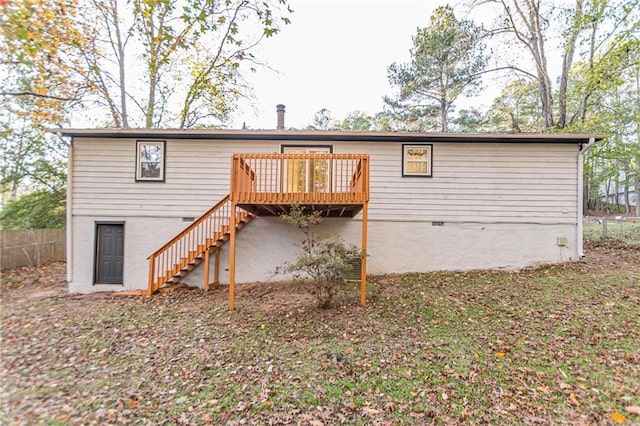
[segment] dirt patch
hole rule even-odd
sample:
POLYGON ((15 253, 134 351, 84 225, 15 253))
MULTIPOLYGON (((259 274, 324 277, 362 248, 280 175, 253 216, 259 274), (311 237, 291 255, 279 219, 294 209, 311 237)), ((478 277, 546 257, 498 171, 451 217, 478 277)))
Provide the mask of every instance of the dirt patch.
POLYGON ((66 271, 66 263, 62 262, 51 262, 38 267, 23 267, 12 269, 3 270, 0 282, 0 293, 3 299, 8 299, 15 303, 28 300, 33 300, 64 296, 67 294, 66 271))
POLYGON ((606 243, 590 241, 585 242, 584 247, 585 257, 583 262, 589 266, 597 268, 618 269, 624 271, 640 271, 640 244, 631 244, 621 241, 616 240, 606 243))
MULTIPOLYGON (((0 291, 1 297, 8 303, 17 304, 36 300, 56 298, 64 298, 72 300, 83 300, 87 301, 103 299, 118 293, 116 292, 104 292, 85 294, 67 294, 66 265, 63 261, 43 265, 39 268, 33 267, 24 267, 4 271, 0 291)), ((243 301, 243 306, 248 309, 265 312, 280 312, 300 309, 313 308, 315 304, 315 299, 307 290, 304 285, 286 281, 278 282, 261 282, 236 284, 236 298, 243 301)), ((210 294, 215 294, 217 299, 226 300, 228 287, 222 284, 218 289, 211 290, 210 294)), ((166 293, 188 292, 202 295, 203 291, 199 288, 180 287, 166 293)), ((348 285, 341 293, 348 292, 354 286, 348 285)), ((146 296, 122 296, 142 298, 146 296)))
MULTIPOLYGON (((238 285, 236 294, 238 298, 251 304, 251 308, 255 307, 257 310, 268 312, 279 312, 313 305, 314 301, 313 296, 306 291, 302 286, 291 282, 284 281, 280 282, 262 282, 243 284, 238 285)), ((226 293, 226 287, 222 287, 222 291, 226 293)))

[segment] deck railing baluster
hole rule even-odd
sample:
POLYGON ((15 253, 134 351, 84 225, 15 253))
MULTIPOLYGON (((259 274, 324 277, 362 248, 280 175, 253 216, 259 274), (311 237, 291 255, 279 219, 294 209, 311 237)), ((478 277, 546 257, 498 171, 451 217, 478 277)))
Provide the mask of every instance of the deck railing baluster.
POLYGON ((363 181, 363 170, 366 154, 305 154, 233 154, 231 179, 232 193, 237 203, 244 204, 258 203, 275 204, 307 203, 314 204, 325 204, 359 202, 365 198, 362 193, 366 186, 363 181))

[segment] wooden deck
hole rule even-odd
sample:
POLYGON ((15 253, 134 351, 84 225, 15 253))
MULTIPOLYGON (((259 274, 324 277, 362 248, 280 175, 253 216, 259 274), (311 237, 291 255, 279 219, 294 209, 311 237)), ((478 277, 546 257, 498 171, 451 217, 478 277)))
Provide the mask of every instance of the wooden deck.
POLYGON ((234 154, 232 159, 231 176, 231 197, 237 206, 257 215, 266 216, 276 216, 289 211, 291 205, 300 205, 309 210, 320 210, 328 217, 352 217, 361 211, 364 204, 368 202, 369 194, 369 159, 367 154, 234 154))
POLYGON ((149 256, 149 281, 147 294, 152 294, 167 284, 176 283, 201 263, 204 267, 204 288, 218 284, 220 248, 229 241, 229 309, 234 310, 235 261, 236 253, 236 234, 255 216, 276 216, 288 212, 294 204, 311 211, 321 211, 323 216, 348 218, 362 212, 361 304, 366 302, 366 262, 367 216, 369 196, 369 157, 365 154, 317 154, 233 154, 231 164, 230 193, 214 206, 159 249, 149 256), (215 255, 213 284, 209 279, 210 255, 215 255))

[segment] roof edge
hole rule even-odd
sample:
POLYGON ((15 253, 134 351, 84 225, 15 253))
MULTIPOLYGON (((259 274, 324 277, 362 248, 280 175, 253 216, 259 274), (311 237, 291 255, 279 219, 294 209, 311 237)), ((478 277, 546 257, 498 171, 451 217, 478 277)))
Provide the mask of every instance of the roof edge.
POLYGON ((331 141, 376 142, 495 142, 524 143, 528 142, 545 143, 585 143, 591 140, 600 141, 608 136, 603 134, 571 133, 450 133, 428 132, 381 132, 361 131, 273 130, 197 129, 71 129, 56 128, 46 130, 61 137, 126 138, 198 139, 239 140, 331 141))

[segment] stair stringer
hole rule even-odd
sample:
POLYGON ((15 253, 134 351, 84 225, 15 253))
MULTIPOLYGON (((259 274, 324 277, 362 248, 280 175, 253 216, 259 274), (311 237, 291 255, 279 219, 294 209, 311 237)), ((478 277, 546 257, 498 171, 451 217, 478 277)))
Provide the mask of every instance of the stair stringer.
MULTIPOLYGON (((197 254, 190 262, 185 265, 169 279, 165 283, 160 286, 158 290, 174 285, 178 285, 182 280, 206 262, 208 262, 207 249, 205 248, 202 252, 197 254)), ((209 248, 209 255, 219 256, 219 252, 230 238, 230 231, 226 230, 221 237, 212 242, 209 248)), ((249 213, 245 218, 241 219, 240 218, 236 219, 236 231, 238 232, 248 224, 255 216, 249 213)), ((208 278, 209 273, 205 273, 203 289, 208 290, 209 282, 208 278)), ((218 277, 218 272, 215 270, 215 276, 218 277)), ((217 286, 217 278, 214 284, 217 286)))

